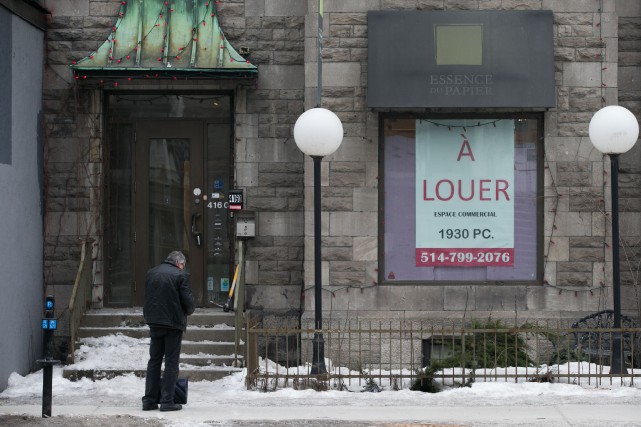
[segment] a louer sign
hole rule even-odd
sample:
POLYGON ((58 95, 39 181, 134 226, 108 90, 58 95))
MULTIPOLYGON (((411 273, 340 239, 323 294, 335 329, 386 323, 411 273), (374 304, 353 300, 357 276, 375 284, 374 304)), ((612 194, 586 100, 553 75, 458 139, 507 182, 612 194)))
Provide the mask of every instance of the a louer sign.
POLYGON ((438 123, 417 120, 416 133, 416 194, 416 266, 483 267, 489 266, 500 267, 514 266, 514 120, 490 120, 486 126, 477 126, 460 120, 444 120, 438 123))

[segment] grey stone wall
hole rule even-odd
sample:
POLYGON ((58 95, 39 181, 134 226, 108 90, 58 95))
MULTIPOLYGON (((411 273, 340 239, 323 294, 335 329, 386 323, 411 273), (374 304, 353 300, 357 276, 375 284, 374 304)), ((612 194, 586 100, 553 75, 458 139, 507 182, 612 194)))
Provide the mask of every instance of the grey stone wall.
MULTIPOLYGON (((251 46, 251 62, 259 66, 259 78, 255 87, 247 89, 244 102, 245 113, 241 116, 237 110, 237 134, 236 177, 238 186, 244 188, 247 199, 247 209, 256 211, 258 236, 248 242, 247 261, 247 305, 261 320, 265 326, 297 326, 299 317, 302 274, 304 217, 302 211, 304 197, 302 183, 303 157, 292 136, 293 125, 304 109, 304 39, 306 2, 290 0, 278 1, 245 1, 244 13, 237 18, 239 24, 237 41, 232 40, 232 44, 251 46)), ((221 9, 223 17, 221 24, 229 36, 226 10, 221 9)))
MULTIPOLYGON (((465 313, 476 316, 575 317, 611 306, 611 273, 609 207, 609 161, 593 149, 587 134, 589 119, 602 105, 621 103, 639 114, 639 9, 637 0, 325 0, 322 106, 335 111, 342 121, 346 133, 340 149, 322 162, 323 277, 325 317, 393 318, 460 317, 465 313), (379 169, 378 112, 366 109, 367 53, 367 10, 430 10, 553 9, 558 106, 545 113, 544 228, 544 283, 530 286, 498 285, 383 285, 378 283, 379 239, 379 169)), ((317 0, 227 0, 219 3, 222 29, 235 48, 249 47, 251 62, 260 66, 256 84, 238 85, 232 82, 162 82, 162 89, 233 89, 235 93, 235 185, 246 190, 247 208, 257 212, 258 236, 248 243, 247 261, 248 305, 269 324, 295 324, 304 298, 304 319, 314 317, 312 162, 301 154, 292 137, 293 124, 301 113, 315 104, 316 70, 317 0)), ((102 120, 101 89, 72 79, 68 64, 85 56, 103 42, 113 24, 120 3, 106 0, 62 0, 46 2, 52 13, 47 38, 47 66, 45 74, 46 170, 47 178, 45 282, 63 296, 75 276, 81 239, 94 238, 96 304, 101 293, 102 275, 102 120)), ((639 227, 638 160, 639 146, 622 160, 622 235, 628 258, 624 278, 624 309, 630 313, 639 309, 637 278, 639 227)), ((121 90, 161 88, 150 84, 121 85, 121 90)))
MULTIPOLYGON (((620 158, 619 189, 619 205, 626 223, 621 240, 621 282, 628 289, 633 301, 633 305, 639 318, 641 318, 641 292, 639 280, 639 260, 641 252, 641 144, 636 144, 632 150, 620 158)), ((617 1, 619 35, 618 42, 618 74, 619 88, 618 92, 619 104, 627 108, 634 113, 637 118, 641 117, 641 2, 629 1, 617 1)))
MULTIPOLYGON (((230 81, 184 82, 164 82, 155 85, 144 82, 120 82, 119 91, 144 89, 161 90, 232 90, 235 95, 235 164, 236 186, 246 190, 246 208, 257 212, 259 236, 248 243, 247 282, 249 286, 248 305, 263 312, 299 316, 303 253, 303 172, 302 155, 291 137, 294 121, 304 110, 304 16, 308 6, 302 1, 264 0, 227 0, 218 4, 222 30, 235 48, 246 47, 250 49, 249 59, 260 68, 258 80, 249 84, 230 81)), ((46 41, 47 51, 44 92, 46 132, 45 149, 47 160, 45 277, 46 287, 63 301, 68 300, 80 256, 80 240, 91 239, 94 243, 94 304, 101 307, 103 254, 102 247, 104 193, 102 189, 104 171, 102 90, 97 81, 74 81, 68 65, 93 51, 104 42, 115 22, 120 3, 109 0, 61 0, 45 4, 51 12, 46 41)))
MULTIPOLYGON (((95 283, 94 298, 96 305, 100 306, 102 298, 102 252, 103 166, 102 138, 103 134, 102 92, 97 85, 84 87, 74 81, 69 65, 96 49, 105 39, 113 25, 119 4, 115 2, 81 1, 62 1, 43 3, 51 13, 48 21, 46 37, 46 64, 44 78, 43 99, 45 130, 44 152, 45 158, 45 225, 44 276, 47 292, 56 295, 58 314, 63 316, 57 336, 69 335, 64 313, 69 300, 80 260, 81 242, 85 240, 93 241, 94 276, 95 283)), ((56 340, 56 350, 63 355, 67 352, 66 341, 61 338, 56 340)))
MULTIPOLYGON (((323 106, 336 112, 345 125, 345 139, 338 151, 324 161, 323 196, 323 306, 326 318, 456 318, 464 315, 533 318, 578 318, 587 313, 611 307, 611 264, 609 159, 594 149, 588 137, 588 125, 593 113, 605 105, 616 104, 621 93, 622 102, 638 114, 638 109, 625 98, 639 94, 635 70, 618 69, 619 62, 638 63, 637 17, 639 6, 632 1, 596 0, 459 1, 439 0, 364 0, 352 2, 325 2, 323 65, 323 106), (545 112, 544 219, 541 231, 544 237, 544 283, 530 286, 496 285, 387 285, 378 283, 378 168, 377 113, 366 109, 364 88, 367 74, 367 10, 530 10, 548 9, 554 12, 555 65, 557 86, 557 107, 545 112)), ((631 266, 638 261, 638 212, 633 208, 637 204, 638 154, 631 153, 624 163, 621 179, 625 200, 630 206, 622 216, 622 236, 629 260, 623 292, 623 308, 631 314, 638 313, 640 297, 634 278, 638 269, 631 266)), ((306 162, 306 251, 305 276, 306 294, 304 320, 313 319, 313 241, 310 162, 306 162)), ((306 108, 312 107, 316 87, 315 40, 317 31, 314 11, 316 2, 312 0, 306 26, 306 108)))

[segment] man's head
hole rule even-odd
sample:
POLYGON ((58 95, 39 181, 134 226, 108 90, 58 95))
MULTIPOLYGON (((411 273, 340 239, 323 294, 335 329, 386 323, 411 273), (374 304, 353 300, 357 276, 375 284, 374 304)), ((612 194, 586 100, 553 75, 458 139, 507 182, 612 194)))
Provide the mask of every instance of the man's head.
POLYGON ((170 263, 181 269, 181 270, 184 269, 186 263, 186 259, 183 253, 179 251, 172 251, 167 257, 164 261, 170 263))

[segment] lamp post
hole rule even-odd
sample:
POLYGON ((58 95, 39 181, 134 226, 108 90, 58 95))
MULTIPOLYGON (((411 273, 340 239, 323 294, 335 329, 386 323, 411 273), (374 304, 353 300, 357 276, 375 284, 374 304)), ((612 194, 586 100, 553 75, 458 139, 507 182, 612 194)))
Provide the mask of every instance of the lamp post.
POLYGON ((335 152, 341 144, 343 137, 343 127, 339 118, 332 112, 323 108, 313 108, 303 113, 297 120, 294 127, 294 138, 298 147, 304 154, 308 155, 313 159, 314 175, 314 265, 315 329, 313 341, 313 360, 311 374, 322 374, 327 373, 324 358, 324 340, 322 332, 322 282, 321 259, 321 190, 320 186, 321 174, 321 162, 322 158, 335 152))
MULTIPOLYGON (((624 107, 618 106, 606 106, 595 113, 589 124, 589 138, 596 149, 605 154, 609 155, 611 163, 611 193, 612 215, 612 251, 613 273, 613 295, 614 329, 621 329, 621 305, 620 282, 619 247, 618 191, 618 157, 632 148, 636 142, 639 134, 639 125, 634 115, 624 107)), ((620 331, 615 331, 612 343, 612 350, 611 373, 619 374, 628 372, 623 363, 620 331)))

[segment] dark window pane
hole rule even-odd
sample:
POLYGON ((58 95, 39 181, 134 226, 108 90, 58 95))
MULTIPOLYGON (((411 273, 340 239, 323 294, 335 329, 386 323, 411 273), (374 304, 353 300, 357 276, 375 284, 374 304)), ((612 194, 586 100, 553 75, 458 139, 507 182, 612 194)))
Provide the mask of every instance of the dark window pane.
POLYGON ((109 284, 106 288, 108 292, 108 302, 112 304, 126 304, 130 302, 131 286, 133 280, 132 263, 132 204, 132 158, 130 148, 133 144, 133 132, 131 124, 114 124, 111 139, 111 148, 109 152, 109 165, 110 169, 108 185, 108 213, 109 222, 106 228, 106 246, 107 254, 106 258, 109 284))
POLYGON ((184 200, 185 192, 190 190, 184 184, 188 178, 184 174, 189 171, 190 153, 190 139, 149 139, 149 181, 148 185, 149 201, 149 265, 157 265, 162 262, 169 253, 177 248, 184 248, 189 247, 188 241, 192 237, 187 234, 187 226, 185 222, 185 205, 184 200))

